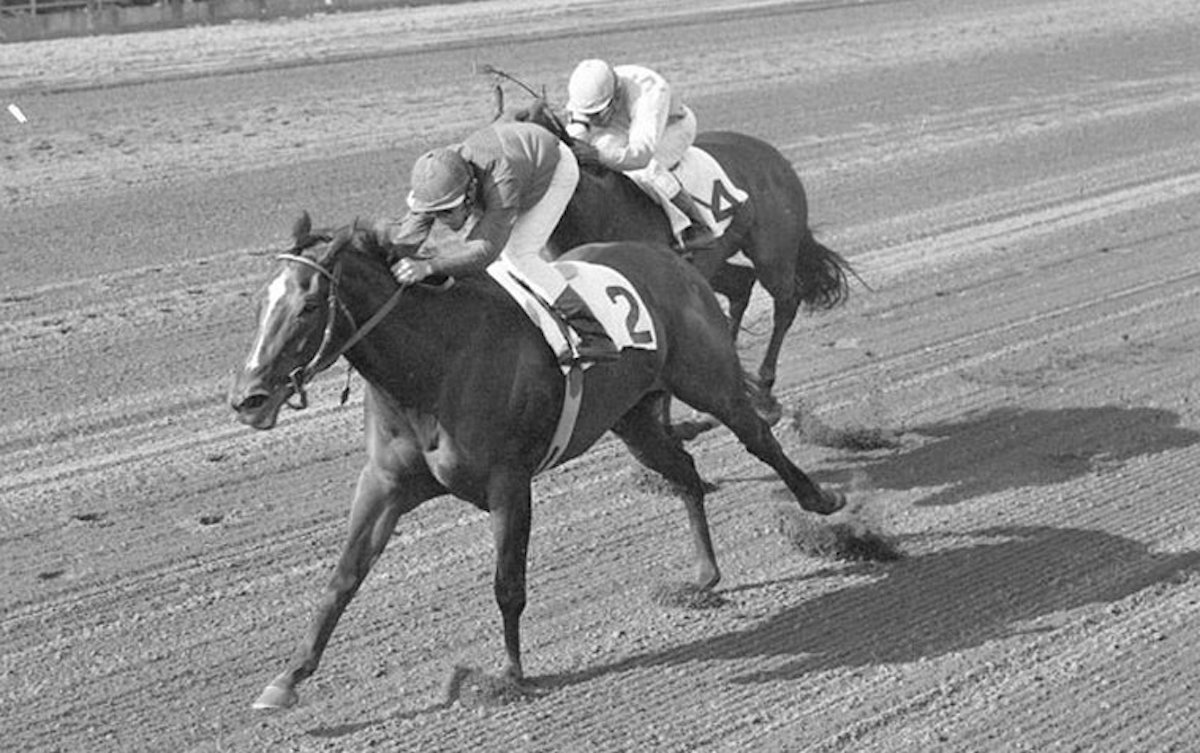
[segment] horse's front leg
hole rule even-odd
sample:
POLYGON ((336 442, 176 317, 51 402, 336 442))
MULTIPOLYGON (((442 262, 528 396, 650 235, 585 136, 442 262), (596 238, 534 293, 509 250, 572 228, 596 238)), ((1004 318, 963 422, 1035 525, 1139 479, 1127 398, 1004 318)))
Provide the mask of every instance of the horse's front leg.
POLYGON ((527 556, 531 525, 531 478, 528 471, 518 468, 504 468, 493 474, 488 486, 488 501, 495 553, 494 594, 503 619, 504 637, 507 660, 505 675, 519 687, 523 684, 524 677, 520 645, 520 619, 526 604, 526 578, 527 556))
POLYGON ((257 709, 274 709, 289 708, 297 703, 296 686, 315 672, 335 626, 389 540, 399 517, 433 495, 420 483, 401 483, 369 464, 360 473, 350 516, 349 533, 333 575, 321 597, 305 638, 300 644, 289 667, 272 680, 252 706, 257 709))

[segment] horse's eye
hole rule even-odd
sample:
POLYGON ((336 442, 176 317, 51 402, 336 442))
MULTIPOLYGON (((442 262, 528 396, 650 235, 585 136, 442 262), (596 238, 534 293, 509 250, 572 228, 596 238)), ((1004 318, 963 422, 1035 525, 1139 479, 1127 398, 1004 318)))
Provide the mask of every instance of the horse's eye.
POLYGON ((306 299, 302 307, 301 312, 302 315, 308 315, 317 311, 321 302, 315 299, 306 299))

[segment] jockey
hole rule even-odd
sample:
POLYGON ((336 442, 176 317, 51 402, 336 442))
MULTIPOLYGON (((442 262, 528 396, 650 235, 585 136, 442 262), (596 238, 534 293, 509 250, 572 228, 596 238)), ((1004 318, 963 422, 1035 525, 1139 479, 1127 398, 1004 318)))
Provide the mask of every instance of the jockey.
POLYGON ((395 253, 406 254, 391 267, 396 280, 404 286, 434 275, 459 275, 481 272, 501 254, 582 338, 575 352, 580 361, 613 361, 620 353, 590 309, 557 268, 540 256, 575 190, 579 177, 577 160, 571 150, 543 127, 519 122, 497 122, 476 132, 460 144, 428 151, 414 162, 407 201, 410 211, 399 223, 386 224, 381 235, 395 253), (424 243, 438 220, 457 234, 473 214, 478 219, 462 241, 422 257, 408 257, 424 243))
POLYGON ((688 251, 712 246, 716 239, 707 221, 673 171, 694 141, 697 129, 696 116, 681 100, 662 76, 649 68, 636 65, 612 66, 603 60, 589 59, 579 63, 571 75, 568 85, 568 133, 576 140, 593 145, 599 162, 607 167, 624 172, 665 207, 669 201, 691 221, 681 240, 688 251))

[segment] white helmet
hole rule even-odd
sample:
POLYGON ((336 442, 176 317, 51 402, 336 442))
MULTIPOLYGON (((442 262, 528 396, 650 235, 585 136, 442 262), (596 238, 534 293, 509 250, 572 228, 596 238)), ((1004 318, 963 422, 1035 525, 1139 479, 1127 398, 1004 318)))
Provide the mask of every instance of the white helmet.
POLYGON ((575 114, 591 115, 602 111, 610 104, 615 93, 616 83, 616 76, 611 66, 605 61, 597 59, 588 59, 579 63, 571 74, 568 85, 569 100, 566 109, 575 114))

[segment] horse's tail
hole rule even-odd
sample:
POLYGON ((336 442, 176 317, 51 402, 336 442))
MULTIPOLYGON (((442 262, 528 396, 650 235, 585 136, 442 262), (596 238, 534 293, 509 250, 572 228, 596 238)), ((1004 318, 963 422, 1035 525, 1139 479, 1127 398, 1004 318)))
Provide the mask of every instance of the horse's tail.
POLYGON ((801 242, 796 264, 795 279, 801 301, 809 311, 831 309, 845 302, 849 296, 849 276, 859 277, 850 263, 839 254, 816 240, 809 230, 801 242))

